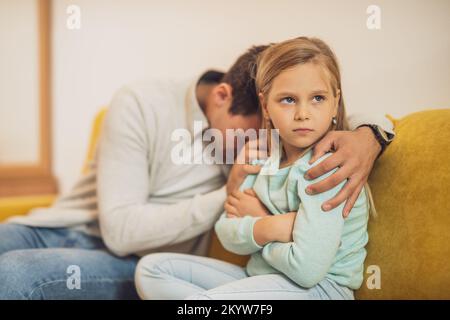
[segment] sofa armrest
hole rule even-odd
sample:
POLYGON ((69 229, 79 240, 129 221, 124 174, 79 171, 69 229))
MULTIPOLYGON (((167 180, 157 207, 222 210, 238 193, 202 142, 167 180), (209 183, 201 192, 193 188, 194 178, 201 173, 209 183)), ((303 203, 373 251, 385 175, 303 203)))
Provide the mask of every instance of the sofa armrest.
POLYGON ((12 216, 17 215, 24 215, 28 213, 32 209, 38 207, 47 207, 51 205, 55 199, 57 195, 40 195, 38 196, 28 196, 6 197, 0 198, 0 222, 12 216))

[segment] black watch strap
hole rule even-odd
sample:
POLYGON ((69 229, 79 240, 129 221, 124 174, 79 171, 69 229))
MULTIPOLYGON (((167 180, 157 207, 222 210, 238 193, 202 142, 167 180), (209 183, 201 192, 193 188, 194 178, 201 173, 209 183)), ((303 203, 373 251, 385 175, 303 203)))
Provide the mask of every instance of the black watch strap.
POLYGON ((380 145, 381 146, 381 150, 379 154, 379 156, 381 155, 392 140, 379 126, 372 124, 365 124, 358 126, 358 128, 363 127, 369 127, 372 131, 376 139, 380 145))

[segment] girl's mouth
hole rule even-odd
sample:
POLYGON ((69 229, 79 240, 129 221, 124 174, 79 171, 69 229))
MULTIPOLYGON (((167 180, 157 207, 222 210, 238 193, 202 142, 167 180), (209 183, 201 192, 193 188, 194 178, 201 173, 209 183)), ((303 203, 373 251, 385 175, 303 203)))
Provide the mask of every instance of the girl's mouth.
POLYGON ((313 129, 305 128, 297 128, 292 130, 295 132, 301 134, 306 134, 313 131, 313 129))

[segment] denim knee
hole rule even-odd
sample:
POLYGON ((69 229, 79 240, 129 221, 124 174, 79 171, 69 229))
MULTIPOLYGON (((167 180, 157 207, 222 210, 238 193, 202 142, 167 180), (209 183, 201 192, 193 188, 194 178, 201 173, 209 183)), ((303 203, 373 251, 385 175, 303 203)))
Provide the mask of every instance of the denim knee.
POLYGON ((146 284, 151 280, 168 278, 166 277, 170 276, 171 271, 169 266, 166 262, 170 260, 174 255, 170 253, 154 253, 145 256, 141 258, 137 265, 135 272, 135 284, 138 294, 142 299, 146 299, 146 295, 144 294, 147 290, 146 289, 146 284))
POLYGON ((171 253, 156 253, 150 254, 145 256, 141 258, 137 265, 135 273, 135 282, 140 283, 143 278, 155 277, 159 277, 167 272, 165 269, 163 264, 171 257, 171 253))
POLYGON ((33 294, 35 280, 33 277, 33 268, 34 266, 27 257, 26 250, 18 250, 14 251, 10 251, 0 255, 0 300, 15 299, 13 300, 31 299, 33 294))
POLYGON ((52 284, 58 281, 62 281, 60 274, 54 270, 58 270, 56 262, 48 257, 43 257, 41 252, 31 249, 13 250, 0 255, 0 300, 7 300, 11 299, 18 300, 40 300, 45 299, 44 290, 47 285, 52 284))

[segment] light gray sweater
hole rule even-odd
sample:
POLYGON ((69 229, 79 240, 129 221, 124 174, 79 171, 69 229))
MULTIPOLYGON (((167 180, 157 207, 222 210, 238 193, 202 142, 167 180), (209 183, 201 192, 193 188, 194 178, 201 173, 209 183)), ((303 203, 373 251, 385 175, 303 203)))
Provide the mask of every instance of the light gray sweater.
MULTIPOLYGON (((171 142, 171 134, 175 129, 185 128, 194 136, 192 121, 202 121, 206 128, 208 123, 195 97, 195 82, 185 81, 154 80, 137 83, 123 88, 116 93, 108 109, 100 139, 97 160, 91 164, 91 171, 80 180, 68 195, 62 197, 50 208, 35 209, 27 216, 12 217, 9 222, 48 227, 74 227, 94 235, 101 235, 110 250, 121 257, 130 254, 142 255, 156 251, 182 252, 205 255, 208 247, 211 229, 221 213, 226 196, 224 171, 222 165, 188 164, 175 165, 171 159, 171 150, 175 142, 171 142)), ((202 136, 197 134, 193 142, 202 136)))

